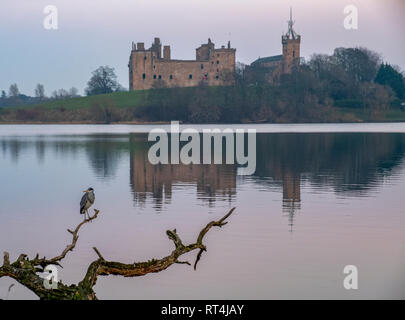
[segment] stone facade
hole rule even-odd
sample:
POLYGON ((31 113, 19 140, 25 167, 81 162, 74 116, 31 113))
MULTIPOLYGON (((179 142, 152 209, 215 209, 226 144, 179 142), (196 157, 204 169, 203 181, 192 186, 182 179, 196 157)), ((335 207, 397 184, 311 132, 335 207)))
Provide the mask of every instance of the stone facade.
POLYGON ((202 83, 212 86, 217 86, 232 85, 235 80, 235 55, 236 49, 230 47, 229 41, 227 47, 216 48, 209 38, 207 43, 202 45, 196 49, 196 60, 177 60, 171 59, 171 51, 170 46, 164 46, 162 56, 162 46, 159 38, 155 38, 153 44, 149 49, 145 49, 144 43, 132 43, 132 49, 129 61, 129 90, 143 90, 158 87, 185 87, 196 86, 202 83))

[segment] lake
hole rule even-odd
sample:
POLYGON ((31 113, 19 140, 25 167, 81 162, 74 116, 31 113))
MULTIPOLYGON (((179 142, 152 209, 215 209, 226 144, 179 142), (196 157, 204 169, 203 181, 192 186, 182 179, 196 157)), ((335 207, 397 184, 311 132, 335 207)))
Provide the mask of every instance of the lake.
MULTIPOLYGON (((164 231, 175 228, 185 243, 193 242, 202 227, 212 220, 220 218, 232 207, 237 208, 225 227, 210 230, 205 241, 208 251, 203 255, 196 271, 184 264, 174 265, 160 273, 134 278, 111 276, 98 278, 95 288, 98 299, 271 299, 276 298, 405 299, 405 123, 377 124, 328 124, 215 126, 221 128, 257 128, 257 161, 255 174, 248 176, 237 176, 237 165, 153 165, 148 162, 147 154, 150 144, 147 140, 147 133, 153 125, 0 125, 0 252, 8 251, 13 261, 22 253, 51 257, 61 252, 71 239, 66 229, 75 227, 83 218, 79 213, 81 191, 91 186, 95 189, 96 199, 94 207, 100 210, 99 218, 82 227, 76 248, 62 261, 63 269, 59 268, 59 277, 65 283, 78 283, 83 277, 89 264, 98 258, 91 247, 97 247, 106 259, 129 263, 163 257, 171 252, 173 245, 164 231), (346 290, 343 285, 345 265, 353 265, 358 268, 359 286, 358 290, 346 290)), ((9 295, 9 299, 36 299, 32 293, 16 283, 9 295)), ((1 278, 0 283, 0 299, 5 299, 11 279, 1 278)), ((181 259, 194 261, 196 251, 181 259)), ((196 126, 201 129, 209 126, 196 126)))

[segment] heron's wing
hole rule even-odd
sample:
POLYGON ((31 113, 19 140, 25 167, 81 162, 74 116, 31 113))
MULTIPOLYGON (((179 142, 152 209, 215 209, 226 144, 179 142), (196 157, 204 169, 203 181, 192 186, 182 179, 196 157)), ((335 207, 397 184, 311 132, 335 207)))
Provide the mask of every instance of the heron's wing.
POLYGON ((81 200, 80 203, 80 210, 82 210, 85 206, 87 202, 87 193, 83 195, 81 200))

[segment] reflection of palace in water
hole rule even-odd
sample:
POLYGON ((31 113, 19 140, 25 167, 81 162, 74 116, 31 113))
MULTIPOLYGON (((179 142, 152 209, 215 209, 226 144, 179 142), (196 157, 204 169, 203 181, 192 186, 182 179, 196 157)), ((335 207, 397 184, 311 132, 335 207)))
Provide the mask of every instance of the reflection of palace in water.
MULTIPOLYGON (((176 185, 190 185, 191 188, 195 187, 198 198, 213 204, 217 198, 232 200, 236 194, 236 175, 237 169, 235 165, 206 165, 192 164, 190 165, 178 164, 153 165, 149 162, 147 154, 148 150, 146 142, 139 143, 132 140, 131 145, 137 148, 131 148, 130 157, 130 183, 134 196, 135 201, 139 204, 145 203, 149 197, 159 208, 164 203, 169 203, 172 197, 173 189, 176 185)), ((293 224, 294 216, 301 207, 301 195, 300 188, 301 178, 301 173, 290 166, 276 165, 269 171, 268 162, 264 167, 266 176, 271 176, 276 184, 280 186, 282 190, 282 203, 283 213, 287 214, 291 228, 293 224)))
POLYGON ((0 158, 9 157, 14 164, 30 147, 37 156, 38 163, 45 165, 49 156, 56 159, 70 157, 74 158, 83 153, 93 171, 95 178, 103 180, 114 179, 123 161, 129 158, 129 178, 131 191, 137 204, 142 204, 149 198, 159 208, 162 204, 170 201, 177 185, 181 189, 180 196, 189 190, 199 199, 210 204, 220 200, 231 201, 236 198, 237 181, 244 185, 246 181, 271 189, 282 190, 282 211, 288 217, 291 228, 294 223, 296 213, 301 209, 302 197, 301 186, 316 188, 317 192, 327 189, 346 197, 364 196, 384 184, 386 179, 401 168, 405 152, 405 134, 365 134, 361 133, 351 134, 346 133, 333 134, 257 134, 257 152, 256 172, 245 180, 237 180, 236 174, 237 170, 236 165, 150 165, 147 156, 149 148, 146 135, 140 134, 119 135, 101 135, 73 138, 37 138, 33 141, 19 138, 0 138, 0 158))
POLYGON ((216 197, 232 199, 236 192, 236 167, 233 165, 206 165, 190 164, 192 165, 176 164, 152 165, 149 161, 147 155, 147 149, 139 149, 130 152, 130 182, 135 199, 135 201, 142 203, 146 200, 148 196, 151 196, 156 204, 160 204, 171 199, 172 193, 173 185, 178 184, 188 184, 196 186, 197 197, 210 202, 214 202, 216 197))
POLYGON ((292 231, 293 226, 294 222, 294 217, 297 211, 301 209, 301 177, 300 173, 292 171, 291 168, 287 168, 277 167, 274 175, 274 179, 281 182, 282 186, 282 205, 283 213, 287 215, 289 220, 289 225, 292 231))

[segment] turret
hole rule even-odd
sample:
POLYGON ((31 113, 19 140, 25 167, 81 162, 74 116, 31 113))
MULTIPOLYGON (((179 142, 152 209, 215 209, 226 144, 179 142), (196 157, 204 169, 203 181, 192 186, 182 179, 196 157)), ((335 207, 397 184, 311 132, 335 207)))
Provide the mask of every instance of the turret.
POLYGON ((291 72, 291 68, 295 65, 299 65, 300 55, 300 44, 301 36, 295 32, 293 26, 295 22, 292 18, 292 10, 290 7, 290 19, 288 22, 288 30, 286 34, 282 35, 283 57, 284 66, 283 67, 283 71, 287 73, 291 72))

